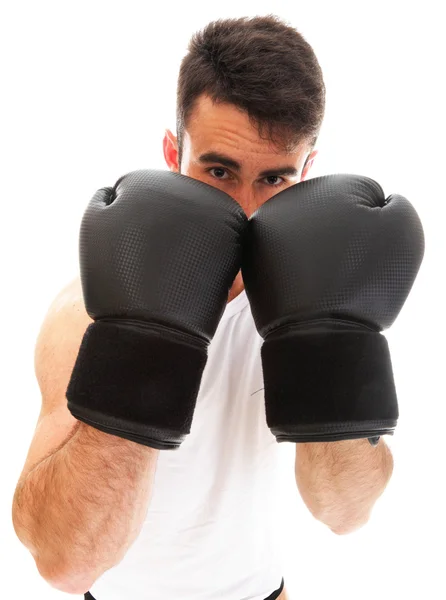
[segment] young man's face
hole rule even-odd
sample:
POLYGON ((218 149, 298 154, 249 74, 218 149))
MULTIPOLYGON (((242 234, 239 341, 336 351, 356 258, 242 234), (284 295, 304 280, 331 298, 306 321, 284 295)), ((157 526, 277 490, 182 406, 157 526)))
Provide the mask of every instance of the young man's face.
POLYGON ((307 147, 300 147, 288 154, 278 153, 277 149, 268 142, 260 138, 257 130, 250 122, 247 115, 234 106, 227 104, 214 104, 208 96, 202 96, 189 120, 188 127, 184 137, 182 160, 181 165, 178 164, 178 155, 177 140, 171 132, 167 131, 163 142, 165 159, 169 169, 204 182, 224 191, 237 201, 245 211, 248 217, 260 206, 270 198, 281 191, 305 179, 317 152, 310 153, 307 147))

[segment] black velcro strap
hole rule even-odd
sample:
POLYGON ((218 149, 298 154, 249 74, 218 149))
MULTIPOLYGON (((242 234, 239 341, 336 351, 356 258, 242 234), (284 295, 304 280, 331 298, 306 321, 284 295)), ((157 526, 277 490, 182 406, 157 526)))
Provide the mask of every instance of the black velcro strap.
POLYGON ((398 420, 398 408, 390 355, 386 338, 381 333, 363 330, 347 331, 307 331, 291 329, 284 334, 268 337, 262 347, 262 360, 264 379, 267 422, 278 441, 307 442, 312 441, 330 441, 373 437, 386 434, 392 434, 398 420))
POLYGON ((203 370, 207 360, 207 346, 205 342, 166 328, 159 329, 112 321, 97 321, 89 326, 84 336, 67 391, 68 407, 73 416, 102 431, 159 449, 177 448, 190 430, 203 370))

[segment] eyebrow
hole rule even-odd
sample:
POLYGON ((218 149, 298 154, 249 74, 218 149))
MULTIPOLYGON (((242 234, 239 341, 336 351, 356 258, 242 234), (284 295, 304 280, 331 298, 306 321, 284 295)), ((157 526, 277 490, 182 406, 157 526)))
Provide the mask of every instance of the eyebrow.
MULTIPOLYGON (((230 168, 237 172, 241 172, 241 164, 237 161, 225 155, 212 151, 203 154, 199 156, 199 162, 208 164, 213 163, 219 163, 226 167, 230 168)), ((283 176, 281 175, 295 176, 299 173, 294 166, 286 165, 286 166, 265 170, 259 173, 259 177, 283 176)))

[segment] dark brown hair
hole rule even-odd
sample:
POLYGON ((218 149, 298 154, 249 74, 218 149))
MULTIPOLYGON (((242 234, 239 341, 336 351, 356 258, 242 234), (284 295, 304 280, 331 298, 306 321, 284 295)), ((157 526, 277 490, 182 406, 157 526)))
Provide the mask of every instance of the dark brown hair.
POLYGON ((312 48, 298 31, 273 15, 212 21, 203 29, 194 34, 189 43, 188 52, 181 62, 177 91, 177 118, 176 122, 180 164, 184 132, 197 99, 204 93, 215 102, 230 103, 245 111, 263 139, 267 139, 285 151, 289 151, 303 141, 313 147, 317 139, 324 115, 325 103, 325 87, 320 66, 312 48))

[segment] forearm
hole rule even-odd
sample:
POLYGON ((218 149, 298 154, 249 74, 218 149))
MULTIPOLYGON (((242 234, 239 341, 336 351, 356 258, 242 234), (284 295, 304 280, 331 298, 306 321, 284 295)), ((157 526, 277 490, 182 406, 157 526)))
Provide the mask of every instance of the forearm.
POLYGON ((327 525, 336 533, 347 533, 361 527, 368 519, 373 506, 384 490, 391 476, 393 468, 393 459, 390 451, 382 438, 375 448, 366 439, 335 442, 296 444, 295 476, 297 485, 304 502, 315 517, 327 525))
POLYGON ((106 434, 81 423, 78 430, 63 447, 36 466, 17 487, 13 505, 13 519, 17 535, 33 555, 40 573, 54 586, 72 593, 83 593, 90 584, 105 571, 118 563, 138 535, 148 507, 158 454, 157 450, 106 434))

